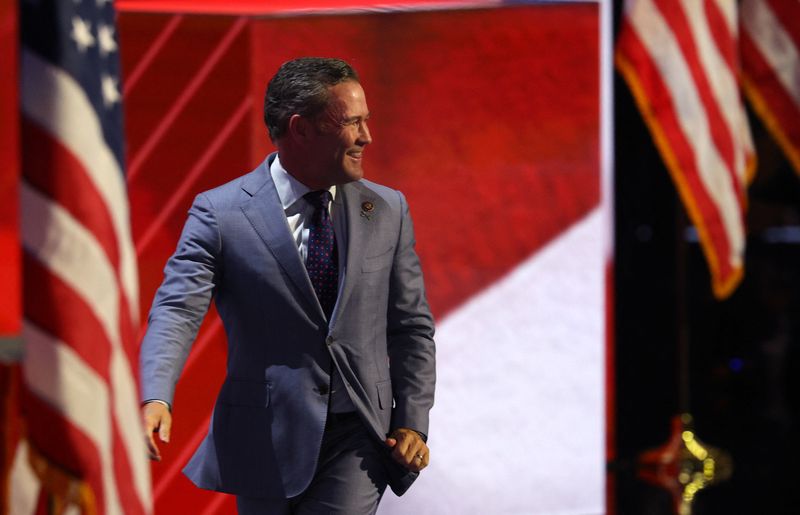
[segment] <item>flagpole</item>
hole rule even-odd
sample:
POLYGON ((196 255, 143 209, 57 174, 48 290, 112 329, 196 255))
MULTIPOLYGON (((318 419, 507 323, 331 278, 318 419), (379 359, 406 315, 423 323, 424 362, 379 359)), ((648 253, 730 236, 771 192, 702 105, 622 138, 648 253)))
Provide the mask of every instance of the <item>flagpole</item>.
POLYGON ((688 314, 688 274, 687 270, 688 252, 688 247, 686 239, 686 233, 688 226, 688 219, 684 210, 680 206, 676 209, 675 240, 676 284, 675 302, 676 306, 677 369, 678 409, 679 413, 690 413, 691 406, 690 347, 690 336, 688 314))
POLYGON ((732 472, 732 461, 728 452, 707 445, 697 438, 691 413, 691 380, 690 367, 691 335, 688 312, 689 296, 689 275, 688 271, 689 249, 686 235, 690 224, 684 209, 678 208, 676 213, 675 246, 676 276, 675 297, 676 308, 675 319, 677 324, 676 333, 678 405, 678 413, 672 417, 670 435, 665 443, 658 447, 644 451, 639 457, 639 478, 662 487, 670 492, 675 515, 691 515, 696 494, 702 489, 729 478, 732 472))

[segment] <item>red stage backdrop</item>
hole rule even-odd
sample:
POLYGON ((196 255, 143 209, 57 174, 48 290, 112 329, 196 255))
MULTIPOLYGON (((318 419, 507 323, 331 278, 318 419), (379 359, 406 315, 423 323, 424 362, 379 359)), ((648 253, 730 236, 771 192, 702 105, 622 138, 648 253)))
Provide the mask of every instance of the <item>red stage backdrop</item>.
POLYGON ((18 33, 16 25, 16 5, 14 1, 0 0, 0 68, 3 78, 0 82, 0 110, 3 114, 3 122, 0 127, 0 199, 0 282, 3 286, 3 294, 0 298, 0 345, 18 345, 10 340, 17 338, 20 332, 21 308, 20 283, 21 276, 19 236, 18 198, 19 176, 20 175, 18 97, 17 87, 18 73, 18 33))
POLYGON ((19 387, 19 365, 15 362, 20 358, 21 347, 19 336, 21 329, 21 254, 19 234, 18 197, 20 169, 18 99, 18 31, 16 23, 17 5, 14 0, 0 0, 0 77, 0 111, 2 115, 0 126, 0 216, 0 284, 2 288, 0 299, 0 447, 0 513, 5 513, 8 508, 8 478, 13 458, 13 452, 19 437, 20 424, 17 394, 19 387))
MULTIPOLYGON (((360 73, 372 115, 370 125, 374 141, 365 154, 367 178, 405 191, 411 206, 430 301, 440 327, 438 341, 440 385, 430 431, 434 463, 399 505, 388 493, 382 513, 510 513, 603 512, 603 381, 605 253, 609 231, 600 212, 599 6, 594 2, 458 10, 248 18, 123 13, 120 19, 128 138, 128 163, 134 237, 139 255, 142 309, 146 313, 194 194, 253 169, 271 149, 260 116, 265 83, 283 61, 302 55, 339 56, 351 62, 360 73), (465 451, 477 440, 490 442, 484 449, 465 451)), ((234 513, 232 500, 196 489, 178 472, 205 433, 214 398, 224 373, 225 339, 214 315, 205 322, 176 393, 174 437, 153 469, 156 513, 234 513)))

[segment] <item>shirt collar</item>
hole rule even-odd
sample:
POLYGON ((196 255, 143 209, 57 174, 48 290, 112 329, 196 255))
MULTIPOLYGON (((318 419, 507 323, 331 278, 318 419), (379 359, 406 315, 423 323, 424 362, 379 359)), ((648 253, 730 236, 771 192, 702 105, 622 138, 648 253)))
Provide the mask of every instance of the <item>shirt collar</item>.
MULTIPOLYGON (((274 183, 284 211, 288 210, 293 204, 311 190, 290 174, 281 164, 279 156, 276 156, 270 167, 270 173, 274 183)), ((336 197, 336 187, 334 184, 329 190, 334 201, 336 197)))

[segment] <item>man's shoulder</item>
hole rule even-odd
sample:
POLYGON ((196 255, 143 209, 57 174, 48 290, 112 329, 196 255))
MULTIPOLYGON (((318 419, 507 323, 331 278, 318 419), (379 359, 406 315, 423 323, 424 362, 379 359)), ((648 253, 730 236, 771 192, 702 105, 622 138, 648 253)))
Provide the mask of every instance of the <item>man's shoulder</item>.
POLYGON ((208 190, 202 192, 197 196, 202 196, 218 208, 235 203, 240 203, 243 199, 251 197, 264 185, 269 176, 266 172, 264 161, 253 170, 245 174, 239 176, 225 183, 208 190))

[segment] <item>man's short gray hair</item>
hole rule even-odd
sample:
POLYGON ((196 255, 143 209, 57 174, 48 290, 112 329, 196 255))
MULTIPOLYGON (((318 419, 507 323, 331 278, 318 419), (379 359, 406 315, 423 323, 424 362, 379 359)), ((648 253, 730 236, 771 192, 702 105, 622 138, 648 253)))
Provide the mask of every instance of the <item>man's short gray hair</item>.
POLYGON ((358 82, 358 76, 355 70, 344 60, 333 58, 305 57, 292 60, 283 64, 269 82, 265 96, 264 107, 264 120, 272 141, 276 141, 286 133, 290 117, 295 114, 311 119, 325 110, 329 99, 328 87, 350 80, 358 82))

